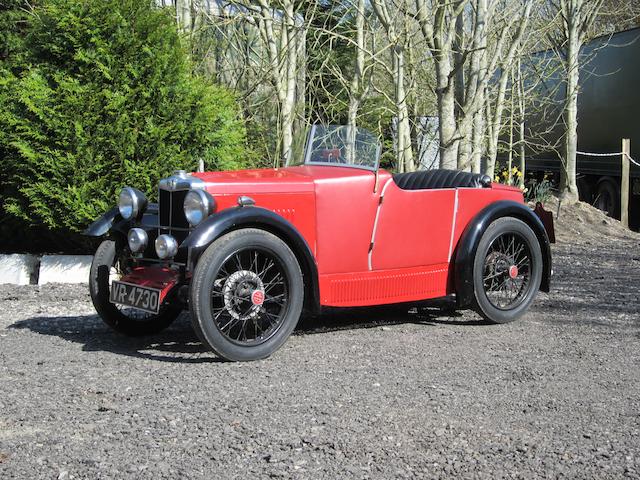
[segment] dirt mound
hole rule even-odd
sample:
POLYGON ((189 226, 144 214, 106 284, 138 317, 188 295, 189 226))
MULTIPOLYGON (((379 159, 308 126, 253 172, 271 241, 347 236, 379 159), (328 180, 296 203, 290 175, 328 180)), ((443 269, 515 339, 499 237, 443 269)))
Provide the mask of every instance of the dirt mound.
POLYGON ((545 204, 545 209, 553 212, 557 242, 569 243, 585 241, 598 243, 609 242, 613 239, 628 240, 640 242, 640 234, 626 229, 619 220, 614 219, 587 203, 581 202, 574 204, 561 203, 558 210, 558 199, 554 197, 545 204))

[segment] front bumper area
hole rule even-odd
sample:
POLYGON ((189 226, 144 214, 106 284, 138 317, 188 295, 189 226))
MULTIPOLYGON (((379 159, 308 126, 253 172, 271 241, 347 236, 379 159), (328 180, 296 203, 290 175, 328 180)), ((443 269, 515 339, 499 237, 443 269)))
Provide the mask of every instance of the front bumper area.
POLYGON ((160 296, 159 301, 161 305, 173 291, 176 286, 180 284, 180 274, 172 269, 160 266, 147 266, 143 267, 136 267, 131 272, 119 279, 120 282, 126 283, 143 287, 156 289, 160 291, 160 296))

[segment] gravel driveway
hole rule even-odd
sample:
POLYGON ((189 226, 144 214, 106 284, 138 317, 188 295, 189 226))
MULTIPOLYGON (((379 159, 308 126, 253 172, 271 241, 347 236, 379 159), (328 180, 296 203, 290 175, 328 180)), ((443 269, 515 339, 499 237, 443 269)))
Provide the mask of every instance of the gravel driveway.
POLYGON ((298 331, 272 359, 248 364, 223 363, 199 345, 185 316, 160 336, 136 341, 116 336, 94 314, 85 286, 0 287, 0 478, 289 478, 578 477, 583 478, 640 477, 640 242, 634 237, 554 246, 555 274, 553 293, 540 295, 530 313, 518 323, 500 326, 481 325, 476 314, 449 316, 436 310, 361 309, 306 319, 298 331))

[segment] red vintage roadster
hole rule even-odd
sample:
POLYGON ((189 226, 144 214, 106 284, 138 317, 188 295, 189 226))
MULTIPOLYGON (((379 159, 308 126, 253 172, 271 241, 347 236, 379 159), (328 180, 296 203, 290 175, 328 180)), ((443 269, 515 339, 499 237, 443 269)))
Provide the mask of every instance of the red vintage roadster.
POLYGON ((524 203, 522 193, 516 188, 492 183, 489 177, 461 171, 433 170, 395 174, 379 169, 380 147, 375 137, 362 129, 315 125, 311 130, 301 165, 284 168, 221 172, 187 173, 181 171, 159 182, 158 203, 148 203, 144 194, 134 188, 123 188, 117 206, 91 225, 86 233, 93 236, 107 236, 97 249, 91 270, 90 291, 95 308, 109 326, 126 335, 152 334, 168 326, 186 306, 190 309, 193 327, 200 339, 222 358, 239 361, 261 359, 278 350, 294 329, 304 308, 317 311, 323 306, 348 307, 413 302, 451 296, 459 308, 473 308, 489 322, 504 323, 518 319, 528 308, 539 290, 549 291, 551 260, 548 236, 540 219, 524 203))

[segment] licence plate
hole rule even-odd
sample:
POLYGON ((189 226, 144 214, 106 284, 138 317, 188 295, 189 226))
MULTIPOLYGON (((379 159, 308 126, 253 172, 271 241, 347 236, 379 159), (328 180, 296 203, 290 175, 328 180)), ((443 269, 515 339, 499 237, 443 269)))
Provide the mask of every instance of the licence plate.
POLYGON ((160 298, 161 290, 147 287, 140 286, 118 281, 113 281, 110 290, 110 300, 112 303, 134 308, 150 313, 158 314, 160 306, 160 298))

